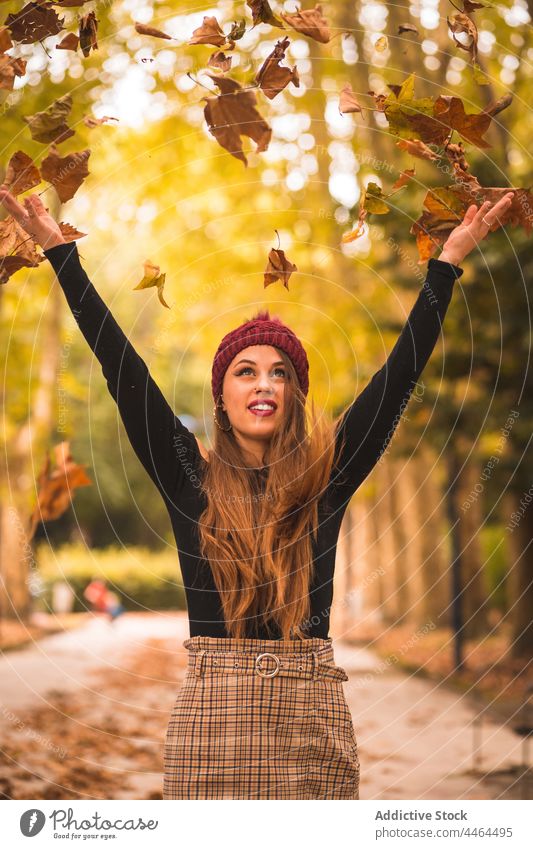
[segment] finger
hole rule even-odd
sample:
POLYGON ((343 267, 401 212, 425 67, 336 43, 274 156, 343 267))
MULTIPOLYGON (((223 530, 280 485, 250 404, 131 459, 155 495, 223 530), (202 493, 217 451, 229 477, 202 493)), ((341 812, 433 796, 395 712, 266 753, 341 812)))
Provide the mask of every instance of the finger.
POLYGON ((512 204, 514 193, 506 193, 502 198, 491 206, 489 201, 486 202, 487 208, 483 214, 480 222, 482 226, 488 226, 489 230, 495 223, 499 225, 501 223, 499 220, 499 215, 509 209, 512 204))
POLYGON ((22 205, 18 202, 5 185, 2 185, 0 193, 0 199, 6 208, 19 223, 26 218, 26 211, 22 205))
POLYGON ((483 224, 483 219, 486 215, 491 205, 490 201, 484 201, 481 205, 473 218, 471 223, 477 226, 487 226, 483 224))
POLYGON ((469 225, 477 212, 477 208, 476 204, 472 204, 472 205, 468 207, 463 219, 463 224, 469 225))

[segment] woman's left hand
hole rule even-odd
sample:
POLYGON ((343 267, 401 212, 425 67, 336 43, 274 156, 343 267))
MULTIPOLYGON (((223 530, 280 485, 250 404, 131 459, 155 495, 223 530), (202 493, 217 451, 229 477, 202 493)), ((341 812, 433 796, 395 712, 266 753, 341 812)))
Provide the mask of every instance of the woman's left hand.
POLYGON ((459 265, 466 256, 491 232, 494 224, 501 225, 498 216, 510 207, 514 194, 513 192, 508 192, 492 206, 490 201, 485 201, 478 210, 477 204, 472 204, 467 210, 463 220, 450 234, 443 246, 443 251, 437 259, 459 265))

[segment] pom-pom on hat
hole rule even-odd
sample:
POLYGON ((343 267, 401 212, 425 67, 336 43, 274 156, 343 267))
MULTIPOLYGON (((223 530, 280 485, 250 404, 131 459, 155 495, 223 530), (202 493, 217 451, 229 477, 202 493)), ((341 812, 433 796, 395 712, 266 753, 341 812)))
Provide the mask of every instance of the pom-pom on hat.
POLYGON ((305 350, 295 333, 276 316, 270 316, 268 310, 262 310, 223 337, 217 350, 213 361, 211 382, 213 396, 216 403, 221 393, 224 375, 229 365, 238 352, 249 346, 263 344, 274 346, 284 351, 290 358, 296 371, 302 392, 307 396, 309 385, 308 377, 309 365, 305 350))

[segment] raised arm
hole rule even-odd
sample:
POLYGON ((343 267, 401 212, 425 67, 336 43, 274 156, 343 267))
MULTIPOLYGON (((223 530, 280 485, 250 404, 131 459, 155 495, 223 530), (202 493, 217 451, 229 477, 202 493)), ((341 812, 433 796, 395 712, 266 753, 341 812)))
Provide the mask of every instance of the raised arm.
POLYGON ((53 267, 71 310, 84 336, 100 363, 110 393, 117 404, 129 439, 140 461, 164 497, 170 499, 177 497, 187 477, 188 460, 196 464, 199 452, 195 437, 174 414, 151 375, 144 361, 138 354, 121 329, 88 277, 80 262, 76 242, 55 245, 43 251, 53 267))
POLYGON ((68 303, 85 338, 99 361, 110 392, 117 405, 129 439, 140 461, 165 499, 175 501, 201 458, 195 437, 174 414, 151 376, 145 363, 132 346, 98 293, 81 265, 76 242, 66 242, 60 228, 36 194, 28 195, 22 206, 4 184, 0 188, 0 202, 27 233, 40 245, 55 271, 68 303))
POLYGON ((386 362, 374 375, 368 384, 348 408, 342 417, 337 428, 336 441, 338 455, 332 478, 333 484, 341 488, 344 496, 354 492, 368 475, 387 447, 416 384, 435 346, 452 294, 454 281, 462 275, 463 269, 449 262, 430 258, 426 278, 407 320, 386 362))
POLYGON ((445 242, 439 259, 429 258, 426 279, 404 327, 386 362, 341 418, 336 434, 337 460, 332 473, 332 482, 342 493, 343 500, 357 489, 378 461, 390 441, 403 411, 436 343, 450 301, 455 280, 462 275, 463 270, 458 264, 494 230, 503 224, 513 203, 514 191, 507 191, 497 202, 484 201, 479 208, 475 203, 468 207, 461 222, 452 230, 445 242))

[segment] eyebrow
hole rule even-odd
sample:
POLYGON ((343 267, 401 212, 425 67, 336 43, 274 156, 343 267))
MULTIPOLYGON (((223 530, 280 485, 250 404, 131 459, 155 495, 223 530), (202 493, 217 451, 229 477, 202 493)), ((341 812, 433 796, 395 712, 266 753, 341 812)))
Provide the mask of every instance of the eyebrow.
MULTIPOLYGON (((250 359, 240 359, 235 365, 235 367, 241 363, 245 362, 250 363, 254 365, 256 364, 256 362, 250 359)), ((284 365, 284 361, 282 360, 278 360, 272 364, 273 366, 280 365, 284 365)))

